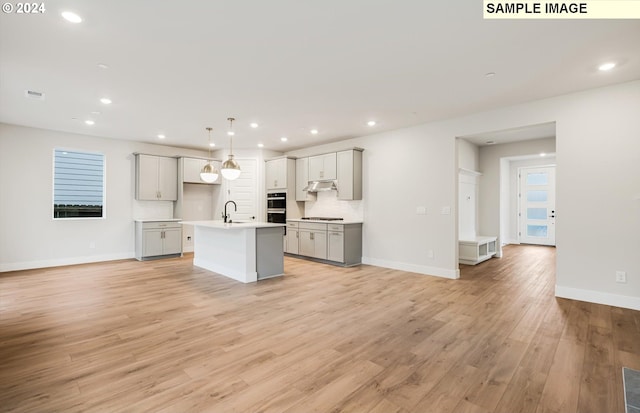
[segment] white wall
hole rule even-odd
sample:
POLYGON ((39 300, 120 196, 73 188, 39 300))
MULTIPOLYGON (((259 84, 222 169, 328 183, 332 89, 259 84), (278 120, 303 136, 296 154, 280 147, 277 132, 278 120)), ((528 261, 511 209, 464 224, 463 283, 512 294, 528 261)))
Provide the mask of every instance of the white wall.
POLYGON ((457 138, 458 160, 458 167, 464 169, 471 171, 479 171, 479 147, 474 144, 469 142, 462 138, 457 138))
POLYGON ((98 138, 89 136, 10 125, 0 123, 0 221, 0 271, 127 258, 134 257, 134 218, 154 217, 169 218, 173 210, 171 202, 139 202, 134 200, 135 183, 134 152, 173 156, 178 155, 207 156, 205 152, 129 141, 98 138), (53 150, 58 147, 105 153, 106 184, 106 219, 52 220, 53 150), (92 242, 96 248, 89 248, 92 242))

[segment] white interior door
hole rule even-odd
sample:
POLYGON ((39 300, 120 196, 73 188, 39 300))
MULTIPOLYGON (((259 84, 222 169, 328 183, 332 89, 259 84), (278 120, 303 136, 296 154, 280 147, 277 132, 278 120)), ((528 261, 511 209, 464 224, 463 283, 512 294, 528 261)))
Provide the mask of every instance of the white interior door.
POLYGON ((232 220, 255 220, 257 216, 257 163, 256 159, 237 159, 235 160, 239 163, 241 170, 241 174, 236 180, 228 181, 227 200, 233 200, 237 205, 237 211, 234 211, 231 203, 226 210, 230 215, 232 220))
POLYGON ((555 222, 556 218, 555 195, 555 166, 545 166, 547 167, 520 168, 519 173, 519 243, 545 245, 555 245, 555 222))

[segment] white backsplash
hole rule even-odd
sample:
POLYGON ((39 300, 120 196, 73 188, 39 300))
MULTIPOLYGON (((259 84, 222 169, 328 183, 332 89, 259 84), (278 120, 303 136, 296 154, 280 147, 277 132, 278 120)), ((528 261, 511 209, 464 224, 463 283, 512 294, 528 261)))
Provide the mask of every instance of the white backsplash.
POLYGON ((338 217, 343 218, 346 220, 354 220, 358 221, 363 220, 363 201, 349 201, 337 200, 337 191, 327 191, 323 192, 318 192, 317 195, 316 201, 309 201, 305 202, 305 216, 324 217, 338 217))
POLYGON ((173 201, 138 201, 134 200, 133 204, 133 215, 134 219, 169 219, 174 218, 173 213, 173 201))

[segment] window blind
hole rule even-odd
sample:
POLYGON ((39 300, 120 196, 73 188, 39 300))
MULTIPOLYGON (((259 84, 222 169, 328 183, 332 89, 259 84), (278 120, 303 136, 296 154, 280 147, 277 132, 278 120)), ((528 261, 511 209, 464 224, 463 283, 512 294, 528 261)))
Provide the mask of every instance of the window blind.
POLYGON ((54 218, 104 217, 104 158, 103 154, 56 149, 54 155, 54 218))

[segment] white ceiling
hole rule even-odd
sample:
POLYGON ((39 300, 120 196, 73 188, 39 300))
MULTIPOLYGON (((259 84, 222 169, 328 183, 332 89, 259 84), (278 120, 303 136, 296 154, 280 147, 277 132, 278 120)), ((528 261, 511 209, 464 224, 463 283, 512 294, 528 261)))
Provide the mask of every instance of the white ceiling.
POLYGON ((522 102, 640 78, 640 20, 482 20, 482 1, 354 0, 342 1, 258 0, 174 1, 152 0, 48 0, 44 15, 0 14, 0 122, 100 136, 206 149, 206 126, 214 127, 212 137, 219 147, 228 146, 226 117, 237 117, 235 147, 253 148, 261 141, 267 148, 281 151, 443 119, 522 102), (59 16, 64 9, 74 11, 85 20, 79 24, 68 23, 59 16), (598 63, 614 59, 620 65, 611 72, 597 72, 598 63), (45 93, 45 101, 24 98, 27 89, 45 93), (114 103, 104 107, 98 100, 107 95, 114 103), (372 118, 379 123, 373 129, 365 125, 372 118), (253 120, 261 125, 257 130, 248 127, 253 120), (95 126, 84 125, 85 119, 95 119, 95 126), (321 132, 314 137, 308 131, 315 127, 321 132), (99 69, 97 63, 107 63, 110 69, 99 69), (158 132, 167 135, 162 142, 156 138, 158 132), (280 142, 281 135, 290 138, 287 143, 280 142))

